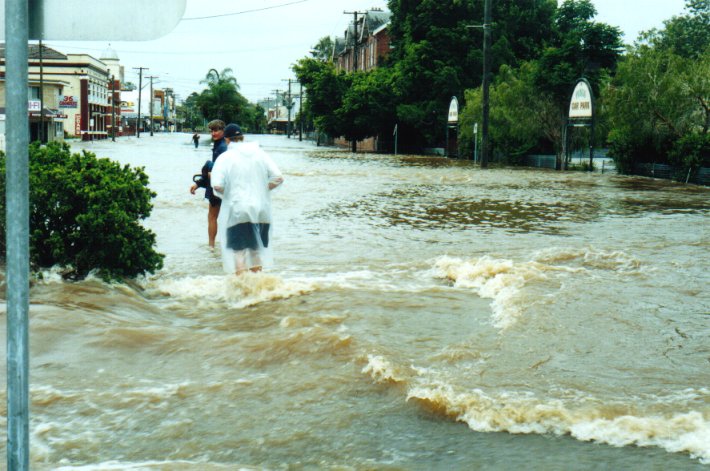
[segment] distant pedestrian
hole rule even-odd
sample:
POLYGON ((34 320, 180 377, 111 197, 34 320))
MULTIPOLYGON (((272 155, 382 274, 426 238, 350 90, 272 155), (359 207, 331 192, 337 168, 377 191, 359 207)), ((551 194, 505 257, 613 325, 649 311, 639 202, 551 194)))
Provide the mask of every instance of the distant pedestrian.
POLYGON ((197 189, 201 187, 205 189, 205 198, 209 200, 208 219, 208 243, 210 248, 214 248, 217 231, 217 221, 220 210, 221 200, 219 197, 215 196, 210 181, 210 173, 214 164, 219 156, 227 150, 227 143, 224 138, 224 133, 225 123, 220 120, 213 120, 208 124, 213 142, 212 155, 212 160, 205 163, 201 170, 201 174, 198 179, 193 178, 194 183, 190 189, 190 193, 194 195, 197 189))
POLYGON ((200 136, 197 132, 193 134, 192 139, 193 140, 195 149, 197 149, 199 145, 200 136))
POLYGON ((255 142, 243 142, 244 137, 239 126, 235 124, 228 124, 225 129, 225 137, 230 141, 229 148, 214 165, 211 179, 214 191, 223 199, 223 207, 219 216, 220 240, 222 251, 223 268, 228 273, 234 273, 238 276, 248 271, 255 272, 261 271, 264 264, 270 261, 270 251, 269 246, 272 217, 270 192, 284 181, 279 169, 266 152, 255 142))

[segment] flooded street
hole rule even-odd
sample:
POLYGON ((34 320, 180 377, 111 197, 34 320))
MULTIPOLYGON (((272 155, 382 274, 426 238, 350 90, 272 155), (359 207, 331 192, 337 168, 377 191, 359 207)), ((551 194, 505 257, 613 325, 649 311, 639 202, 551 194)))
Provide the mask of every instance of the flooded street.
MULTIPOLYGON (((167 256, 162 271, 130 284, 107 284, 95 279, 70 284, 51 271, 31 287, 31 465, 38 470, 402 469, 559 470, 577 469, 672 470, 708 469, 710 455, 710 188, 623 176, 522 169, 479 169, 469 162, 413 156, 357 154, 278 136, 246 136, 261 143, 284 173, 285 183, 273 193, 273 267, 244 281, 222 273, 220 255, 207 250, 207 200, 188 194, 192 176, 211 155, 207 144, 193 149, 190 134, 144 136, 72 145, 146 170, 157 196, 147 226, 157 234, 158 250, 167 256)), ((2 462, 5 458, 5 388, 2 393, 2 462)))

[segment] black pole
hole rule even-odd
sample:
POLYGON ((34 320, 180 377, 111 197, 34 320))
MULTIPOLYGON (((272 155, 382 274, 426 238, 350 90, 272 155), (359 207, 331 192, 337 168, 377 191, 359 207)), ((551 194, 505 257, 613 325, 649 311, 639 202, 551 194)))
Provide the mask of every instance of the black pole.
POLYGON ((303 129, 303 122, 304 120, 302 111, 303 93, 303 87, 302 83, 299 82, 300 87, 299 92, 299 141, 302 141, 303 129))
POLYGON ((41 38, 39 41, 39 54, 40 76, 40 87, 39 91, 40 99, 40 118, 39 135, 39 139, 40 143, 44 143, 45 136, 44 129, 44 101, 43 92, 44 88, 43 77, 43 44, 41 38))
POLYGON ((287 122, 287 138, 291 139, 291 110, 293 105, 292 102, 291 86, 292 80, 288 78, 288 88, 287 109, 288 113, 287 122))
POLYGON ((116 129, 116 125, 115 104, 116 99, 115 88, 115 77, 113 74, 111 77, 111 93, 112 115, 111 123, 112 135, 112 141, 115 142, 116 129))
POLYGON ((150 95, 149 97, 150 101, 149 105, 150 121, 150 136, 154 136, 153 131, 154 126, 153 117, 153 104, 154 100, 153 93, 153 78, 155 78, 155 76, 150 76, 150 95))
POLYGON ((491 66, 491 59, 490 55, 491 43, 491 0, 485 0, 484 9, 484 26, 483 62, 482 105, 483 110, 482 125, 482 149, 481 168, 487 168, 490 154, 489 131, 489 93, 491 66))
POLYGON ((140 138, 140 130, 141 110, 141 106, 142 84, 142 72, 145 68, 146 71, 148 69, 143 67, 139 67, 137 68, 133 68, 139 70, 138 103, 138 111, 136 125, 136 134, 137 138, 140 138))

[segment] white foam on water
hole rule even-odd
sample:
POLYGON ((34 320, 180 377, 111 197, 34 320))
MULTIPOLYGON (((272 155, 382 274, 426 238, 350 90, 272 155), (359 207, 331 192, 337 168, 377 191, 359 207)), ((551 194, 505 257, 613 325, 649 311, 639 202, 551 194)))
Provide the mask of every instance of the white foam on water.
POLYGON ((607 251, 590 248, 574 248, 552 247, 533 253, 530 260, 518 262, 509 259, 486 256, 468 259, 446 256, 439 257, 434 260, 432 273, 434 277, 450 280, 456 288, 473 289, 481 298, 491 299, 492 323, 496 328, 503 329, 511 327, 524 315, 525 309, 531 302, 530 297, 525 295, 525 288, 531 284, 555 277, 560 289, 564 287, 564 279, 575 276, 598 277, 608 277, 611 272, 626 275, 630 273, 642 273, 644 268, 639 260, 621 251, 607 251))
POLYGON ((480 258, 467 260, 445 256, 435 259, 434 276, 451 280, 456 288, 468 288, 476 290, 479 296, 486 299, 492 299, 491 306, 493 311, 492 320, 494 326, 501 329, 505 329, 516 323, 523 311, 518 302, 520 293, 529 281, 545 277, 543 272, 537 264, 530 262, 520 264, 506 259, 496 259, 486 256, 480 258))
POLYGON ((532 259, 538 262, 548 264, 555 264, 561 267, 568 266, 564 264, 577 264, 577 267, 569 267, 570 269, 587 270, 601 270, 624 273, 641 271, 643 266, 640 260, 622 251, 614 251, 598 250, 592 247, 572 248, 556 247, 552 247, 537 251, 533 255, 532 259))
MULTIPOLYGON (((517 434, 544 434, 569 435, 581 441, 592 441, 619 447, 624 446, 655 446, 674 453, 683 452, 705 464, 710 464, 710 419, 701 412, 694 410, 674 412, 644 411, 637 405, 635 412, 623 414, 615 411, 632 409, 621 405, 606 405, 592 398, 577 398, 572 401, 551 398, 542 400, 531 393, 513 393, 503 392, 492 394, 476 389, 465 392, 457 392, 449 385, 440 382, 416 386, 409 390, 407 398, 422 401, 466 424, 473 430, 481 432, 505 432, 517 434)), ((703 396, 703 389, 659 398, 652 398, 652 403, 669 402, 683 398, 703 396)), ((689 409, 680 402, 677 409, 689 409)))
POLYGON ((263 273, 250 273, 239 277, 232 275, 156 279, 147 283, 146 291, 150 297, 166 297, 179 304, 189 303, 190 306, 226 305, 232 308, 242 308, 266 302, 288 298, 309 293, 315 290, 316 286, 312 283, 296 280, 286 280, 277 276, 263 273))
POLYGON ((383 356, 370 354, 366 365, 361 372, 370 376, 376 383, 388 383, 392 382, 397 383, 404 381, 404 375, 401 374, 393 364, 386 360, 383 356))

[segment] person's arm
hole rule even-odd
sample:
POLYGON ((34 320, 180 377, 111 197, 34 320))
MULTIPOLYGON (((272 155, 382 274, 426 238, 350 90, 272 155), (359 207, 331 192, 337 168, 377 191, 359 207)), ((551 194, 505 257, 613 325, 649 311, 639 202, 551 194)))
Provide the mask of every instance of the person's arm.
POLYGON ((270 191, 274 189, 282 184, 284 180, 280 170, 273 160, 272 160, 268 154, 264 153, 264 159, 267 167, 268 179, 268 187, 270 191))
POLYGON ((225 178, 225 172, 224 163, 225 159, 217 159, 212 168, 210 174, 211 185, 214 191, 215 195, 221 198, 224 196, 225 178))

